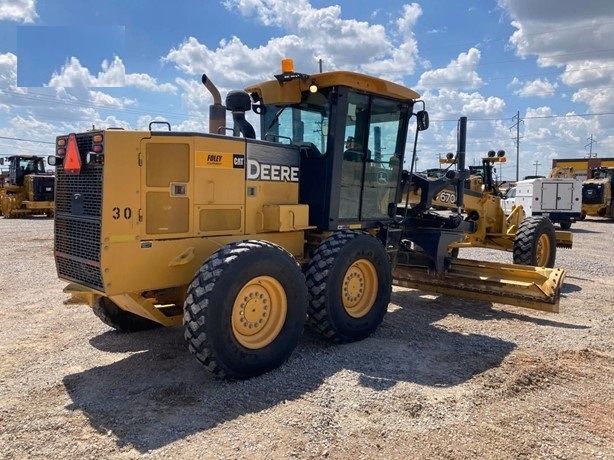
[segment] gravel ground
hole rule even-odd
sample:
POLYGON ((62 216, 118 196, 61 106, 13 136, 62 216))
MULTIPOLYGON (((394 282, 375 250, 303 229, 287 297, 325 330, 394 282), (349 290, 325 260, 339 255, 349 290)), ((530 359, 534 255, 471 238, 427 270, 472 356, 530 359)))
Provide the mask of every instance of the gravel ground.
MULTIPOLYGON (((331 346, 307 331, 287 364, 269 374, 243 382, 226 382, 212 379, 187 351, 180 327, 130 334, 115 333, 99 321, 86 306, 64 305, 63 283, 57 279, 52 254, 52 220, 32 218, 19 220, 0 219, 0 312, 2 319, 0 347, 0 458, 227 458, 432 459, 614 459, 614 265, 607 241, 614 241, 614 223, 591 219, 574 225, 574 249, 559 250, 557 265, 568 270, 558 315, 485 302, 475 302, 395 288, 387 316, 375 335, 359 343, 331 346)), ((461 257, 510 261, 509 253, 470 249, 461 251, 461 257)))

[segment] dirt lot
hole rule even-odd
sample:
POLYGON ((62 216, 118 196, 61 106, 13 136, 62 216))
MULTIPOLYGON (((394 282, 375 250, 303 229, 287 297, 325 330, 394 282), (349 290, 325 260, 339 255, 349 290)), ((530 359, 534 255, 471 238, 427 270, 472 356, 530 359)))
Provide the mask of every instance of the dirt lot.
MULTIPOLYGON (((52 221, 47 219, 0 220, 0 309, 2 329, 0 336, 0 457, 7 458, 300 458, 359 459, 365 458, 500 459, 587 459, 614 458, 614 265, 610 243, 614 240, 614 224, 600 220, 584 221, 574 226, 574 250, 560 250, 557 265, 568 269, 560 313, 546 313, 501 305, 439 297, 412 290, 395 289, 385 322, 372 337, 359 343, 333 346, 307 331, 289 362, 276 371, 248 381, 230 383, 212 379, 186 350, 181 327, 121 335, 104 326, 86 306, 64 305, 63 283, 57 280, 52 255, 52 221)), ((511 259, 509 254, 473 250, 461 252, 461 257, 511 259)))

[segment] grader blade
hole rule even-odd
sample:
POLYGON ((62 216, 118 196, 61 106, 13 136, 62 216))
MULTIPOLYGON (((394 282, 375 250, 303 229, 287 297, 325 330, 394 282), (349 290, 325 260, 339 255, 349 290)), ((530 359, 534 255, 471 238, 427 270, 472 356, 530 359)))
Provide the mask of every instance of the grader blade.
POLYGON ((447 295, 512 305, 550 312, 559 312, 560 293, 565 273, 563 269, 506 264, 462 259, 454 259, 444 275, 438 275, 425 266, 399 264, 393 271, 393 285, 439 293, 447 295))

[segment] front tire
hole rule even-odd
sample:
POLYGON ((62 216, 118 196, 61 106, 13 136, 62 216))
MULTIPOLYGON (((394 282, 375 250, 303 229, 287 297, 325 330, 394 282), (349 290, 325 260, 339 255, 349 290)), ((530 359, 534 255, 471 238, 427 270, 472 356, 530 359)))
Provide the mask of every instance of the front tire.
POLYGON ((333 234, 316 248, 306 271, 306 278, 310 301, 308 313, 308 324, 325 337, 334 342, 350 342, 364 339, 374 332, 382 321, 389 303, 392 289, 392 272, 390 259, 384 247, 377 239, 366 233, 353 231, 341 231, 333 234))
POLYGON ((297 345, 303 329, 307 310, 307 290, 304 277, 294 257, 281 247, 264 241, 241 241, 224 246, 209 257, 197 273, 189 287, 184 307, 185 338, 191 353, 213 374, 222 378, 243 379, 262 374, 278 367, 287 360, 297 345))
POLYGON ((553 267, 556 259, 556 236, 554 227, 552 223, 548 218, 541 216, 532 216, 524 219, 521 223, 516 234, 513 249, 513 258, 514 264, 544 267, 553 267))
POLYGON ((9 219, 13 217, 12 212, 15 206, 15 201, 13 197, 8 195, 4 195, 2 198, 2 213, 4 217, 4 218, 9 219))

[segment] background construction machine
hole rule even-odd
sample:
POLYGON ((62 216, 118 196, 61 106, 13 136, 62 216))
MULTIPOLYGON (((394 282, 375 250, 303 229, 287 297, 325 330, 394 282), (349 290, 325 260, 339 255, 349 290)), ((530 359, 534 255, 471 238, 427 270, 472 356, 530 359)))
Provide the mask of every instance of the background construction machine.
MULTIPOLYGON (((428 115, 417 92, 394 83, 344 70, 310 75, 295 72, 287 60, 277 78, 251 86, 245 91, 230 91, 223 106, 219 92, 204 74, 202 80, 213 96, 208 133, 164 131, 98 130, 57 136, 56 154, 48 159, 56 168, 55 259, 59 277, 71 283, 64 290, 90 305, 103 321, 115 328, 129 331, 183 323, 189 350, 215 375, 242 379, 271 370, 285 361, 297 345, 306 318, 309 325, 334 342, 350 342, 366 338, 379 326, 387 310, 393 284, 553 311, 557 311, 564 270, 451 259, 446 250, 453 241, 462 241, 470 223, 458 216, 440 217, 419 206, 409 209, 397 206, 403 193, 401 167, 412 118, 414 156, 419 132, 428 128, 428 115), (244 113, 253 109, 260 117, 259 139, 244 113), (233 127, 226 127, 226 110, 233 112, 233 127)), ((460 173, 442 180, 457 184, 464 179, 460 173)), ((463 172, 464 142, 459 151, 459 170, 463 172)), ((426 183, 424 195, 433 193, 426 183)))
MULTIPOLYGON (((506 161, 505 152, 491 150, 482 160, 482 165, 469 167, 468 176, 464 181, 462 210, 466 220, 474 223, 462 242, 454 242, 450 244, 450 253, 457 256, 459 248, 479 247, 512 252, 514 264, 554 267, 557 248, 572 248, 573 235, 566 231, 557 231, 547 216, 527 216, 522 205, 514 205, 507 214, 502 205, 504 194, 498 189, 494 175, 495 165, 506 161)), ((449 184, 433 197, 432 205, 437 209, 453 209, 458 207, 456 188, 449 184)), ((425 181, 424 175, 413 173, 407 198, 413 206, 421 202, 422 192, 420 185, 425 181)), ((448 164, 448 171, 453 172, 450 168, 456 168, 458 160, 454 154, 448 154, 446 158, 441 160, 441 164, 448 164)), ((458 137, 466 135, 460 132, 458 137)))
POLYGON ((14 155, 8 157, 0 158, 0 166, 8 162, 9 167, 7 176, 0 187, 0 214, 7 218, 21 217, 29 215, 41 215, 54 216, 54 176, 45 172, 44 158, 32 155, 14 155))
POLYGON ((614 188, 614 168, 610 167, 600 167, 589 171, 589 179, 585 180, 582 185, 582 220, 587 216, 603 217, 607 217, 614 222, 614 198, 613 194, 614 188))

